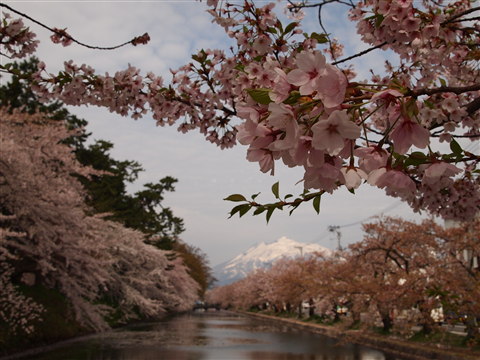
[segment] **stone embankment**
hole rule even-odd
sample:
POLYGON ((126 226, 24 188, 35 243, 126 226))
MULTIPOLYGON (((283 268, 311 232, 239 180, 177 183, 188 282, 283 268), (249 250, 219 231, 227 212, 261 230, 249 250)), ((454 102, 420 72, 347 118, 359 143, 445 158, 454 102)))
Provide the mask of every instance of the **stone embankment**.
POLYGON ((399 338, 385 337, 360 330, 347 330, 341 329, 331 326, 305 322, 300 320, 249 312, 238 312, 247 316, 256 317, 273 321, 279 321, 287 323, 293 326, 298 327, 333 338, 337 339, 342 342, 355 343, 377 349, 385 352, 400 359, 411 360, 476 360, 480 359, 480 353, 470 351, 467 349, 455 349, 444 346, 440 344, 429 344, 413 343, 399 338))

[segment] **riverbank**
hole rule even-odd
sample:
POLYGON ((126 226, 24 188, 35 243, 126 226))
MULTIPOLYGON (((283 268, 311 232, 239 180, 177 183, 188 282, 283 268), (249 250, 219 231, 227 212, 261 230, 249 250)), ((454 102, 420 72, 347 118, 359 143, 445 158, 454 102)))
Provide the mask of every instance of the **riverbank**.
POLYGON ((342 342, 351 342, 381 350, 405 360, 476 360, 480 359, 480 352, 467 349, 460 349, 448 347, 440 344, 429 344, 416 343, 399 338, 388 337, 373 333, 360 330, 348 330, 340 329, 334 326, 329 326, 316 323, 307 322, 297 319, 287 318, 258 313, 238 311, 242 315, 287 323, 293 326, 298 327, 336 339, 342 342))

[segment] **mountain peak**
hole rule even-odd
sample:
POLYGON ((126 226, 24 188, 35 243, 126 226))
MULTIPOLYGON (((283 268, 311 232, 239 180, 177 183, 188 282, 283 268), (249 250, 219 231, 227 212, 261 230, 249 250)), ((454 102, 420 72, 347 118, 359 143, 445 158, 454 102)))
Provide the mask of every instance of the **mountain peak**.
POLYGON ((270 243, 262 242, 250 248, 246 251, 227 262, 214 267, 214 274, 218 281, 218 285, 225 285, 241 279, 246 276, 250 272, 260 268, 268 268, 276 261, 282 258, 293 258, 308 255, 306 254, 317 252, 327 256, 331 256, 331 250, 316 244, 311 244, 303 243, 283 236, 278 239, 270 243))
POLYGON ((275 243, 293 243, 291 242, 297 243, 296 241, 288 238, 284 236, 281 237, 272 243, 272 244, 275 243))

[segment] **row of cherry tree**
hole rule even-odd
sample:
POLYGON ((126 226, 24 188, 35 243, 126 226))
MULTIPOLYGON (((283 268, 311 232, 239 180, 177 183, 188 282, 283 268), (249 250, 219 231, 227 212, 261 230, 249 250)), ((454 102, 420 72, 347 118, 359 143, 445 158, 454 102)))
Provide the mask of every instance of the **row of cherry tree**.
POLYGON ((480 255, 480 221, 447 230, 428 219, 419 224, 396 218, 381 218, 375 222, 364 225, 365 235, 363 241, 349 246, 346 250, 328 258, 314 256, 294 259, 283 259, 273 264, 271 268, 252 271, 247 277, 232 284, 212 289, 208 294, 207 301, 228 308, 247 310, 254 308, 279 312, 285 311, 298 312, 304 302, 309 302, 316 315, 330 321, 339 319, 339 308, 347 308, 351 321, 348 325, 359 325, 372 326, 381 322, 385 331, 393 330, 405 335, 411 335, 413 325, 421 324, 426 333, 435 329, 435 313, 441 307, 446 320, 449 314, 467 314, 470 319, 467 323, 469 336, 475 341, 480 341, 479 325, 474 319, 480 315, 480 270, 478 262, 480 255))
POLYGON ((188 309, 197 297, 198 285, 189 274, 180 257, 173 259, 167 256, 167 252, 145 243, 146 235, 94 214, 85 203, 86 190, 73 174, 80 174, 87 177, 99 172, 91 168, 82 166, 75 157, 71 148, 61 142, 72 135, 61 121, 49 119, 45 114, 29 114, 14 110, 11 114, 3 109, 0 113, 1 128, 0 195, 1 203, 0 230, 0 262, 2 269, 0 280, 0 317, 12 334, 33 333, 35 322, 42 318, 42 307, 23 295, 18 288, 18 283, 30 286, 40 285, 60 291, 68 300, 77 321, 89 329, 102 330, 108 328, 107 318, 114 313, 122 315, 123 321, 140 317, 156 317, 169 311, 180 311, 188 309))

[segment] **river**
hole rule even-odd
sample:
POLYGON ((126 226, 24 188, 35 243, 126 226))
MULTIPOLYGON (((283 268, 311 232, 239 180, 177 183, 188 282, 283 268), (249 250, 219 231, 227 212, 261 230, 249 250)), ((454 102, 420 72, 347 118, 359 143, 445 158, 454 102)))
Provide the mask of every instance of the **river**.
POLYGON ((52 350, 20 359, 51 360, 206 360, 210 359, 223 360, 271 360, 321 359, 326 360, 398 360, 380 351, 353 344, 338 344, 333 339, 285 324, 223 312, 205 312, 177 316, 153 323, 138 324, 57 345, 52 350))

